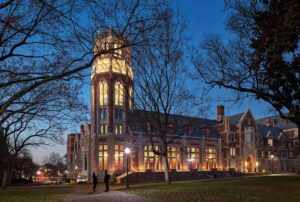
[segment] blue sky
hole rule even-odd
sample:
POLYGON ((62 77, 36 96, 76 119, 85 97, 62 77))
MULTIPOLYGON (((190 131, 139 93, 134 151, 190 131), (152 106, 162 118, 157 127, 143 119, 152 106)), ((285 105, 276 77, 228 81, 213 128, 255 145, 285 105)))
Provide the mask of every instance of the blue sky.
MULTIPOLYGON (((225 38, 229 35, 225 30, 225 24, 227 15, 224 7, 223 0, 177 0, 173 2, 175 7, 186 17, 187 23, 187 33, 191 38, 191 43, 195 46, 197 46, 206 34, 212 33, 221 35, 225 38)), ((215 106, 219 104, 225 104, 225 114, 230 115, 243 112, 250 108, 256 118, 264 117, 270 114, 270 106, 264 102, 251 99, 244 100, 243 103, 224 102, 224 100, 232 99, 236 96, 233 92, 223 89, 215 89, 209 94, 213 99, 212 104, 211 102, 212 108, 208 118, 215 118, 216 111, 215 110, 215 106)), ((41 163, 44 157, 52 151, 60 153, 63 156, 66 152, 66 145, 53 145, 53 146, 44 147, 37 149, 32 149, 32 154, 35 162, 41 163)), ((83 97, 88 105, 90 102, 90 88, 87 84, 83 89, 83 97)), ((197 83, 196 83, 193 85, 202 85, 197 83)), ((77 132, 79 131, 79 125, 77 129, 77 132)))

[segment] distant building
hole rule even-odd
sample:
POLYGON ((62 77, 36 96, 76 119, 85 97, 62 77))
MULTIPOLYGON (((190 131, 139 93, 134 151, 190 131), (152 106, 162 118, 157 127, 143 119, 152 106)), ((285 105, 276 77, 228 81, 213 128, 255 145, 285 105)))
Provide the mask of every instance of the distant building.
MULTIPOLYGON (((69 175, 87 175, 91 180, 91 174, 95 171, 101 180, 106 169, 115 176, 125 173, 125 159, 124 148, 128 147, 133 151, 130 155, 130 172, 144 172, 148 170, 157 171, 163 171, 163 166, 161 158, 153 154, 151 144, 143 132, 141 125, 137 119, 141 113, 150 113, 133 109, 132 105, 134 82, 130 59, 130 48, 118 49, 113 53, 102 56, 95 61, 91 77, 92 84, 91 91, 91 124, 81 125, 79 134, 69 134, 67 141, 67 167, 69 175)), ((299 143, 297 138, 299 133, 295 125, 276 117, 256 120, 253 116, 250 109, 243 113, 231 116, 226 116, 224 106, 218 105, 216 120, 203 119, 194 117, 180 116, 175 116, 179 123, 178 128, 182 134, 169 149, 169 167, 173 170, 187 171, 191 169, 204 171, 213 169, 222 170, 234 170, 244 172, 255 172, 274 171, 279 172, 295 170, 295 160, 296 156, 295 149, 299 143)), ((118 48, 121 42, 110 32, 100 34, 97 39, 95 48, 104 49, 108 46, 118 48)), ((170 136, 175 127, 170 124, 170 136)), ((160 147, 159 142, 155 141, 155 147, 160 147)))

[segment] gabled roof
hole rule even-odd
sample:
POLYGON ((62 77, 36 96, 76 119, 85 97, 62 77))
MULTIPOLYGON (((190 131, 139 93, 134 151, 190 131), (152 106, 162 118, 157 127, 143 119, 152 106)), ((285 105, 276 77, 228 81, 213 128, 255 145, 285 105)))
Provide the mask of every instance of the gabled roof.
POLYGON ((238 124, 240 120, 241 120, 243 116, 246 112, 242 112, 244 113, 241 113, 229 116, 229 119, 230 123, 237 124, 238 124))
MULTIPOLYGON (((183 134, 187 134, 188 136, 201 137, 219 138, 220 137, 219 133, 215 130, 213 126, 220 123, 220 122, 215 120, 192 117, 180 115, 172 115, 174 114, 170 115, 170 123, 174 123, 175 126, 176 124, 176 132, 174 133, 183 134), (188 134, 188 128, 191 128, 192 130, 191 134, 188 134)), ((129 117, 129 121, 128 125, 129 125, 131 131, 135 132, 139 132, 143 131, 142 124, 148 122, 153 117, 155 117, 155 113, 153 112, 138 110, 134 110, 133 114, 129 117)), ((153 122, 151 125, 155 127, 154 125, 156 125, 158 121, 153 120, 153 122)), ((161 115, 163 121, 163 114, 159 114, 161 115)), ((155 133, 155 129, 153 129, 154 131, 155 133)))
POLYGON ((258 119, 255 121, 259 124, 263 124, 264 125, 266 124, 266 120, 269 119, 276 119, 276 124, 275 122, 274 127, 280 128, 282 129, 286 129, 297 128, 297 125, 294 123, 290 121, 287 122, 278 115, 275 115, 271 116, 263 118, 258 119))
POLYGON ((258 132, 261 138, 265 139, 269 137, 270 137, 271 134, 273 138, 274 139, 278 139, 281 133, 282 133, 282 129, 281 128, 266 126, 261 124, 257 124, 258 130, 258 132))

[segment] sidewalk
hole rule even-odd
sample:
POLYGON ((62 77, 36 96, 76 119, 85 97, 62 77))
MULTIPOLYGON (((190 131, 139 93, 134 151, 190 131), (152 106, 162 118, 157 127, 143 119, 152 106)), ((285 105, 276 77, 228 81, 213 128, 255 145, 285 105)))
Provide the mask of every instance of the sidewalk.
POLYGON ((92 187, 91 183, 86 185, 77 185, 75 186, 75 190, 64 199, 65 202, 153 202, 153 200, 149 199, 139 196, 122 192, 116 190, 122 188, 122 186, 110 186, 110 192, 104 192, 104 186, 100 184, 99 183, 96 189, 98 191, 94 192, 92 191, 92 187))

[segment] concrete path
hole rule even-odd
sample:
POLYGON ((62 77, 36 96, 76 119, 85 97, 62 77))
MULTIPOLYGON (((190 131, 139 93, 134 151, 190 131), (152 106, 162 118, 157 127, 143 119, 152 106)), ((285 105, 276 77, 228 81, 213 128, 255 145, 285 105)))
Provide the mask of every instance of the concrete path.
POLYGON ((106 192, 84 195, 72 194, 68 195, 66 199, 63 201, 68 202, 153 202, 153 200, 149 199, 139 196, 119 191, 109 191, 111 192, 106 192))

